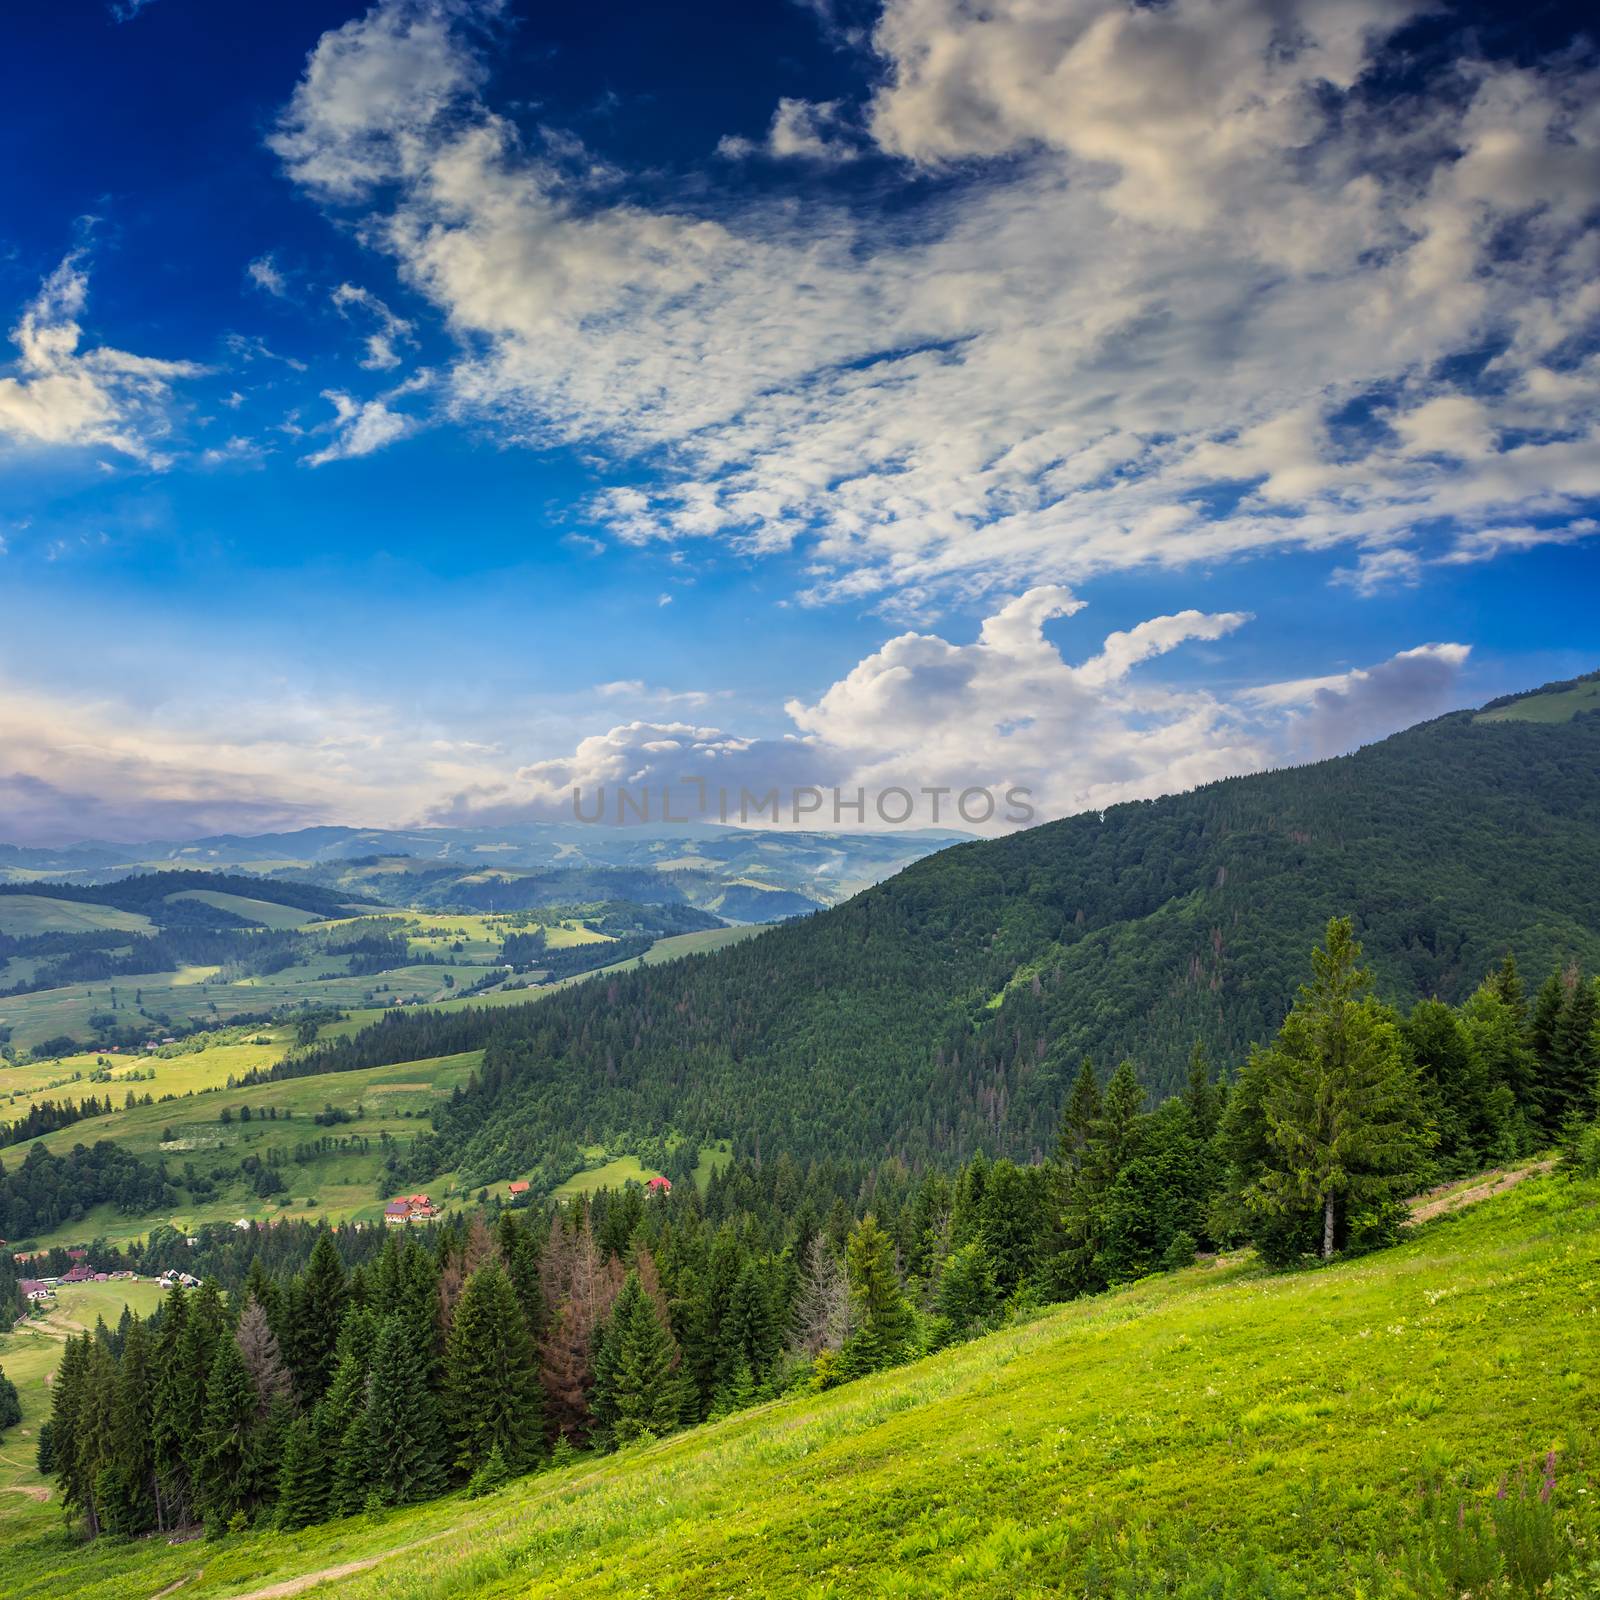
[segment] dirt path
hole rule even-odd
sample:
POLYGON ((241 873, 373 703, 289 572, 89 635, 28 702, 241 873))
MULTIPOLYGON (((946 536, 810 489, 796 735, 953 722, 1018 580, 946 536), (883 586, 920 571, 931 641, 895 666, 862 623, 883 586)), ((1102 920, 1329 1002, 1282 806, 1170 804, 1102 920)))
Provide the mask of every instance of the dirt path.
POLYGON ((1415 1197, 1409 1202, 1411 1223, 1417 1224, 1476 1203, 1512 1188, 1529 1178, 1552 1169, 1556 1164, 1553 1157, 1520 1166, 1496 1170, 1487 1174, 1467 1187, 1445 1185, 1415 1197))
POLYGON ((311 1573, 305 1574, 238 1596, 234 1600, 281 1600, 321 1583, 353 1575, 376 1566, 382 1561, 417 1547, 408 1544, 375 1556, 330 1567, 311 1573))

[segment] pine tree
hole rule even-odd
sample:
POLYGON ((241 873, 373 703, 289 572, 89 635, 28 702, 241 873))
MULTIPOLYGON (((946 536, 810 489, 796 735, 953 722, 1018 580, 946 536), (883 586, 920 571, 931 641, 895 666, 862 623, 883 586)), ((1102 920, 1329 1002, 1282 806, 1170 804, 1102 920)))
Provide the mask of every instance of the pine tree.
POLYGON ((207 1383, 198 1441, 198 1488, 208 1527, 224 1530, 235 1515, 249 1510, 256 1468, 254 1432, 257 1423, 259 1399, 238 1343, 229 1335, 219 1339, 207 1383))
POLYGON ((55 1476, 63 1504, 68 1510, 90 1515, 92 1511, 92 1492, 89 1470, 89 1450, 80 1439, 79 1424, 86 1397, 90 1356, 90 1338, 86 1331, 81 1337, 67 1339, 51 1390, 52 1409, 51 1428, 55 1476))
POLYGON ((325 1476, 319 1447, 309 1419, 303 1416, 294 1419, 285 1436, 276 1487, 275 1526, 284 1531, 294 1531, 318 1521, 326 1514, 325 1476))
POLYGON ((259 1412, 264 1416, 275 1401, 292 1399, 293 1381, 283 1359, 263 1302, 252 1293, 241 1316, 235 1337, 259 1398, 259 1412))
POLYGON ((1209 1059, 1203 1042, 1196 1039, 1191 1052, 1184 1101, 1193 1119, 1198 1136, 1208 1141, 1215 1132, 1220 1112, 1219 1096, 1213 1083, 1209 1059))
POLYGON ((468 1497, 477 1498, 493 1492, 508 1482, 513 1475, 508 1467, 497 1443, 492 1448, 486 1461, 473 1474, 467 1489, 468 1497))
POLYGON ((1594 984, 1585 981, 1574 969, 1554 1035, 1542 1088, 1545 1130, 1553 1134, 1560 1132, 1571 1117, 1589 1118, 1593 1115, 1597 1078, 1600 1074, 1600 1057, 1596 1037, 1596 996, 1594 984))
POLYGON ((297 1390, 306 1405, 313 1405, 322 1398, 334 1374, 338 1336, 344 1315, 348 1292, 345 1270, 332 1235, 325 1232, 318 1237, 292 1306, 285 1309, 292 1326, 288 1355, 297 1390))
POLYGON ((851 1232, 846 1251, 847 1269, 857 1308, 857 1331, 845 1353, 853 1371, 871 1371, 900 1360, 907 1352, 914 1330, 914 1317, 904 1298, 895 1269, 892 1243, 870 1211, 851 1232))
POLYGON ((525 1472, 536 1454, 543 1427, 534 1350, 516 1294, 497 1258, 472 1273, 457 1303, 447 1343, 445 1402, 457 1473, 468 1478, 480 1468, 497 1446, 511 1473, 525 1472))
POLYGON ((123 1339, 122 1355, 118 1365, 112 1419, 116 1467, 122 1479, 125 1516, 119 1532, 129 1536, 147 1531, 155 1522, 155 1473, 152 1446, 152 1420, 154 1400, 153 1359, 149 1330, 140 1318, 132 1318, 123 1339))
POLYGON ((417 1347, 411 1326, 403 1315, 393 1315, 384 1319, 375 1344, 366 1414, 367 1449, 369 1453, 369 1485, 385 1504, 400 1505, 434 1497, 445 1488, 445 1441, 436 1397, 427 1383, 427 1358, 417 1347))
POLYGON ((1328 924, 1325 948, 1313 951, 1313 983, 1304 987, 1271 1048, 1262 1054, 1264 1082, 1263 1111, 1270 1158, 1248 1198, 1257 1209, 1271 1214, 1311 1205, 1322 1215, 1322 1254, 1326 1260, 1335 1252, 1341 1216, 1355 1203, 1390 1200, 1417 1169, 1432 1139, 1423 1116, 1417 1077, 1392 1016, 1363 994, 1371 982, 1348 919, 1334 918, 1328 924))
POLYGON ((335 1442, 335 1458, 328 1479, 328 1515, 335 1517, 351 1516, 360 1511, 366 1501, 373 1478, 372 1450, 367 1413, 364 1406, 352 1418, 335 1442))
POLYGON ((965 1334, 988 1319, 997 1307, 999 1299, 992 1263, 984 1243, 975 1239, 953 1252, 945 1263, 939 1284, 937 1304, 940 1314, 946 1318, 956 1334, 965 1334))
POLYGON ((612 1389, 614 1414, 613 1435, 619 1445, 629 1444, 647 1433, 660 1436, 674 1429, 681 1409, 676 1349, 651 1297, 640 1290, 636 1272, 628 1280, 636 1292, 629 1298, 626 1284, 617 1304, 620 1309, 628 1298, 627 1309, 615 1318, 616 1359, 612 1389))
POLYGON ((1101 1094, 1092 1063, 1087 1056, 1081 1061, 1062 1120, 1057 1149, 1058 1161, 1070 1169, 1078 1166, 1101 1113, 1101 1094))
POLYGON ((204 1398, 203 1387, 196 1382, 190 1351, 188 1298, 181 1285, 173 1287, 165 1301, 153 1361, 154 1384, 151 1415, 151 1450, 156 1476, 157 1527, 165 1532, 182 1526, 192 1514, 192 1441, 204 1398))

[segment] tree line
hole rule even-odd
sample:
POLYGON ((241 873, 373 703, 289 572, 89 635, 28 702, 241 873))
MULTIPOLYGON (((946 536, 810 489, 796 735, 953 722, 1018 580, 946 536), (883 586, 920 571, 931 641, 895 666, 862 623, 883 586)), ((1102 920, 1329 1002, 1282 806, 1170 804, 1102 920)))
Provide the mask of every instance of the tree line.
POLYGON ((1427 1001, 1403 1015, 1377 1001, 1348 921, 1334 919, 1278 1035, 1219 1081, 1197 1048, 1184 1089, 1151 1110, 1128 1062, 1102 1081, 1086 1061, 1077 1073, 1050 1160, 1026 1165, 980 1155, 951 1172, 886 1162, 866 1173, 779 1157, 718 1170, 703 1196, 690 1184, 650 1197, 635 1185, 578 1202, 365 1240, 318 1230, 303 1269, 274 1272, 258 1256, 229 1292, 210 1277, 193 1294, 175 1289, 153 1319, 83 1334, 64 1357, 40 1458, 89 1532, 127 1535, 203 1522, 214 1532, 265 1522, 283 1529, 466 1487, 476 1493, 576 1451, 622 1448, 790 1391, 823 1389, 977 1334, 1047 1303, 1193 1262, 1197 1251, 1253 1243, 1272 1264, 1380 1246, 1395 1237, 1405 1195, 1428 1180, 1528 1151, 1595 1125, 1600 1084, 1595 982, 1570 969, 1553 974, 1530 1003, 1509 956, 1458 1009, 1427 1001))

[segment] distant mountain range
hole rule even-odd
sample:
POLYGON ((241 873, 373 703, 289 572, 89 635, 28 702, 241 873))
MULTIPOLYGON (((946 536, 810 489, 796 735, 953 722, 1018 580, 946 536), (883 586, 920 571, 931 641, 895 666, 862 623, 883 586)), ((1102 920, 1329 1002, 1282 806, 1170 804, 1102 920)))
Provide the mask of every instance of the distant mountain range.
POLYGON ((838 903, 925 855, 969 837, 960 833, 918 830, 873 834, 759 831, 692 823, 614 828, 568 823, 531 823, 507 828, 368 829, 329 826, 279 833, 120 845, 92 840, 59 848, 0 845, 0 882, 108 883, 133 873, 183 869, 237 872, 314 884, 398 905, 441 909, 509 911, 561 903, 625 900, 646 904, 688 904, 731 922, 772 922, 838 903))

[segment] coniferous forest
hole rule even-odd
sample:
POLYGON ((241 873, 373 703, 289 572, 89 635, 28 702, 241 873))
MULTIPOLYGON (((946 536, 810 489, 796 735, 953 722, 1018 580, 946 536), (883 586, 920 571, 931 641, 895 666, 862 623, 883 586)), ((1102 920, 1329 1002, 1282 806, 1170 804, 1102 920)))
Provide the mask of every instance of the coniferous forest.
POLYGON ((38 1459, 91 1537, 266 1525, 289 1530, 372 1507, 407 1505, 461 1486, 478 1495, 539 1467, 665 1435, 785 1393, 822 1391, 984 1332, 1023 1313, 1250 1243, 1273 1265, 1382 1248, 1395 1240, 1407 1195, 1428 1183, 1555 1144, 1574 1168, 1600 1166, 1600 1061, 1596 980, 1573 967, 1552 972, 1530 997, 1509 953, 1457 1007, 1428 999, 1403 1012, 1379 1001, 1348 920, 1330 921, 1296 1000, 1273 1039, 1219 1073, 1197 1042, 1182 1089, 1153 1106, 1128 1061, 1106 1074, 1081 1061, 1048 1160, 1026 1164, 979 1154, 953 1169, 799 1161, 786 1153, 719 1169, 704 1195, 688 1182, 649 1197, 636 1184, 564 1206, 507 1208, 404 1234, 304 1228, 231 1243, 196 1288, 174 1287, 148 1322, 128 1315, 68 1343, 38 1459))

